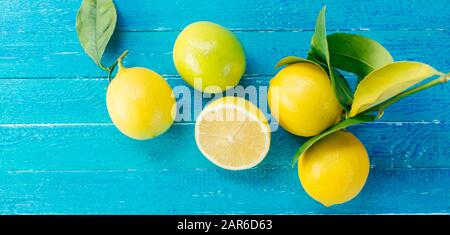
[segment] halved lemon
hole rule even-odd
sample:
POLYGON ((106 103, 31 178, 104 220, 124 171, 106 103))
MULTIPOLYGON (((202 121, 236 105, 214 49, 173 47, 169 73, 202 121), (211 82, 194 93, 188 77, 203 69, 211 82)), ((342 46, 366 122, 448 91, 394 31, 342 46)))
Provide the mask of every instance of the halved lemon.
POLYGON ((270 146, 270 128, 267 120, 262 112, 252 103, 242 98, 229 96, 218 99, 209 104, 200 114, 195 125, 195 137, 197 145, 204 156, 213 163, 220 167, 230 170, 242 170, 252 168, 261 162, 267 154, 270 146))

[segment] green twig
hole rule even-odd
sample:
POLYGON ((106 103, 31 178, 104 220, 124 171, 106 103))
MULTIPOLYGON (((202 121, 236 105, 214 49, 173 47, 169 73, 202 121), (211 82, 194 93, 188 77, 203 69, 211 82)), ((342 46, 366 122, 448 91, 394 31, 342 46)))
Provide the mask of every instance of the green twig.
POLYGON ((119 70, 124 68, 123 63, 123 61, 122 63, 124 57, 127 56, 128 52, 128 50, 125 51, 121 54, 117 60, 119 68, 119 70))
POLYGON ((112 79, 111 80, 112 74, 116 66, 119 65, 119 70, 124 68, 122 61, 125 56, 127 56, 128 52, 128 50, 125 50, 112 65, 108 68, 105 69, 108 71, 108 82, 110 83, 112 79))
POLYGON ((108 83, 110 83, 112 79, 111 78, 111 77, 116 65, 117 65, 117 61, 112 64, 114 65, 111 65, 108 69, 108 83))

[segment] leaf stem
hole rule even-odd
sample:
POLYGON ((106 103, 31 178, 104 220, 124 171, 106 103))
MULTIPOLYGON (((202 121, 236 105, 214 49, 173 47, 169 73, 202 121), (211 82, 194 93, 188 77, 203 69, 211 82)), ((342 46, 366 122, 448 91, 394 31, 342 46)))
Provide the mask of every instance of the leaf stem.
POLYGON ((450 73, 448 74, 441 74, 441 77, 440 77, 429 82, 411 89, 407 90, 384 102, 369 109, 362 113, 370 113, 376 111, 382 113, 386 107, 387 108, 390 105, 406 97, 416 93, 442 83, 449 81, 450 77, 450 73))
POLYGON ((109 71, 111 69, 107 67, 100 63, 96 64, 102 69, 106 71, 109 71))

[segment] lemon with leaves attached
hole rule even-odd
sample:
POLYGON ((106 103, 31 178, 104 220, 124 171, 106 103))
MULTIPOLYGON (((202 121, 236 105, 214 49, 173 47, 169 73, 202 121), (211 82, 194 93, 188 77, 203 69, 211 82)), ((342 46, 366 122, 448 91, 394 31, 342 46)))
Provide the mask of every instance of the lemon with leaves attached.
POLYGON ((120 64, 119 72, 108 86, 106 98, 107 107, 110 117, 117 128, 124 134, 134 139, 143 140, 155 137, 165 132, 172 124, 174 120, 176 111, 176 102, 171 88, 164 78, 154 71, 144 68, 137 67, 131 68, 125 68, 120 64))
POLYGON ((185 81, 196 89, 208 93, 212 93, 221 92, 229 88, 236 86, 245 72, 246 62, 244 51, 239 39, 230 31, 220 25, 210 22, 203 21, 190 24, 179 34, 176 40, 173 51, 173 58, 175 66, 178 72, 185 81))
POLYGON ((319 66, 315 64, 307 62, 302 62, 289 65, 282 69, 270 82, 268 94, 268 102, 272 114, 282 127, 293 134, 307 137, 316 135, 340 120, 342 113, 342 109, 335 95, 327 73, 319 66))
POLYGON ((346 202, 357 196, 362 189, 368 176, 370 167, 368 155, 364 146, 354 135, 349 132, 343 131, 338 131, 320 140, 303 153, 298 162, 298 174, 302 185, 305 191, 313 198, 326 206, 330 206, 346 202))

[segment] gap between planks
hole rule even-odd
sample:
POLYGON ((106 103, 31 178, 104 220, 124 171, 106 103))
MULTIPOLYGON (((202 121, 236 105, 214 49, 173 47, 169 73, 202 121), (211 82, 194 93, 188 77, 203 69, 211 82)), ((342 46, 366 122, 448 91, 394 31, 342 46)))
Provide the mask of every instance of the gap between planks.
MULTIPOLYGON (((74 169, 70 170, 34 170, 30 169, 26 170, 5 170, 4 172, 8 174, 20 174, 51 173, 111 173, 124 173, 139 172, 143 173, 148 172, 162 172, 177 171, 177 169, 162 168, 160 169, 95 169, 81 170, 74 169)), ((418 171, 441 170, 450 171, 450 167, 415 167, 411 168, 403 167, 375 167, 371 164, 370 169, 374 169, 384 171, 418 171)), ((258 168, 261 170, 290 170, 294 169, 289 165, 284 166, 286 167, 276 167, 272 168, 268 167, 264 167, 258 168)), ((207 168, 193 168, 190 170, 197 171, 221 171, 221 169, 207 168)), ((258 170, 257 167, 252 170, 258 170)))
MULTIPOLYGON (((359 28, 349 28, 329 29, 326 30, 331 33, 336 32, 364 32, 368 31, 375 32, 389 32, 406 31, 411 32, 434 31, 448 31, 448 29, 442 28, 409 28, 387 29, 375 29, 375 30, 368 28, 363 27, 359 28)), ((268 28, 256 29, 234 28, 228 28, 230 31, 235 32, 266 33, 289 32, 294 32, 292 33, 301 32, 314 32, 314 29, 288 28, 278 29, 268 28)), ((139 30, 123 30, 119 29, 115 31, 118 33, 178 33, 182 31, 182 28, 175 29, 171 28, 155 28, 157 29, 139 30)), ((41 33, 38 31, 26 31, 20 30, 18 31, 0 31, 1 34, 6 34, 17 33, 26 34, 41 33)), ((75 30, 55 30, 51 33, 66 33, 75 32, 75 30)))
MULTIPOLYGON (((74 81, 91 80, 95 81, 97 80, 102 81, 106 81, 109 79, 105 76, 60 76, 56 77, 0 77, 0 80, 52 80, 56 79, 61 80, 67 79, 68 80, 74 81)), ((243 74, 242 79, 246 78, 247 79, 254 79, 258 77, 272 77, 276 75, 274 74, 243 74)), ((181 76, 176 74, 160 74, 167 80, 182 80, 181 76)))
MULTIPOLYGON (((7 123, 1 124, 0 122, 0 127, 7 128, 18 128, 41 127, 68 127, 101 126, 113 126, 113 123, 7 123)), ((392 121, 382 121, 370 123, 365 123, 361 125, 376 125, 380 124, 389 125, 399 125, 397 126, 406 125, 435 125, 446 124, 446 122, 442 122, 438 120, 431 121, 402 121, 398 122, 392 121)), ((181 126, 188 125, 194 125, 196 122, 176 122, 172 125, 177 125, 181 126)))

